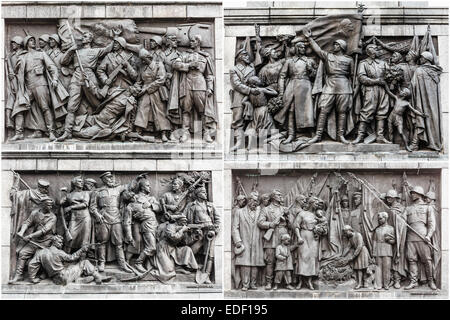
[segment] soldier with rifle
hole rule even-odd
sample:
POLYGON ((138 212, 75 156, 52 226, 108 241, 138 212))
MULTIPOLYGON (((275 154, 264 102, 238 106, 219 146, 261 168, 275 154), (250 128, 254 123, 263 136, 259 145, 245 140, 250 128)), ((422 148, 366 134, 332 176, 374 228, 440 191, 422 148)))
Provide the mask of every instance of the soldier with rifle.
POLYGON ((113 277, 107 276, 105 277, 101 276, 93 264, 88 260, 83 258, 89 249, 95 247, 96 244, 86 244, 73 254, 68 254, 62 250, 63 242, 63 238, 59 235, 54 235, 51 239, 51 246, 47 248, 42 248, 36 252, 34 256, 31 260, 28 267, 30 280, 33 284, 37 284, 41 280, 37 277, 38 271, 42 269, 56 285, 66 285, 79 279, 80 277, 85 276, 85 278, 81 278, 87 283, 90 281, 95 280, 96 285, 111 281, 113 277))
POLYGON ((56 223, 57 219, 55 215, 52 211, 52 208, 54 204, 54 200, 49 197, 42 199, 42 205, 40 208, 33 210, 28 218, 24 222, 21 227, 19 232, 16 234, 24 243, 18 245, 16 249, 17 255, 16 270, 14 278, 8 283, 13 284, 24 279, 24 272, 25 266, 28 260, 33 257, 35 253, 38 249, 48 247, 51 243, 52 236, 56 233, 56 223))

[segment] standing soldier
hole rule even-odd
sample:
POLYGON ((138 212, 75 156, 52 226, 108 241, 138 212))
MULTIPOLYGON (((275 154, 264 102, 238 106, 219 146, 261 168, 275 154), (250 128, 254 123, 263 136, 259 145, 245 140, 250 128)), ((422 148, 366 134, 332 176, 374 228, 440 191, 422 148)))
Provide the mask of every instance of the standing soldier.
POLYGON ((194 120, 191 116, 196 113, 201 120, 204 141, 208 143, 214 142, 211 135, 215 133, 217 125, 217 112, 214 97, 214 76, 213 65, 210 55, 206 52, 201 50, 201 35, 194 35, 190 37, 190 46, 192 50, 188 51, 174 62, 174 68, 181 72, 179 92, 179 96, 181 100, 182 112, 182 127, 183 133, 180 139, 181 142, 186 142, 190 136, 190 131, 193 131, 193 126, 194 120))
MULTIPOLYGON (((177 177, 172 180, 171 186, 172 190, 168 192, 164 193, 160 201, 160 202, 164 204, 166 209, 169 216, 174 216, 178 215, 183 212, 186 206, 187 201, 186 197, 182 198, 183 194, 183 185, 184 183, 182 179, 177 177)), ((170 217, 164 217, 163 221, 164 220, 169 220, 170 217)))
POLYGON ((133 272, 126 264, 123 247, 123 240, 122 217, 119 209, 121 193, 128 189, 128 185, 116 185, 115 179, 111 172, 105 172, 100 177, 104 185, 96 190, 92 195, 92 199, 90 203, 90 212, 95 221, 95 233, 96 241, 100 243, 97 250, 99 263, 98 268, 100 272, 104 272, 106 259, 106 244, 110 241, 115 248, 115 252, 117 261, 121 270, 129 273, 133 272))
POLYGON ((375 228, 373 236, 373 256, 376 260, 376 264, 380 270, 376 276, 376 289, 384 288, 385 290, 389 290, 389 285, 391 278, 391 269, 393 254, 394 256, 393 246, 395 243, 395 232, 394 228, 387 223, 388 216, 388 212, 380 212, 378 215, 378 226, 375 228))
POLYGON ((287 222, 285 216, 288 213, 287 208, 282 205, 284 200, 280 190, 274 189, 271 194, 271 201, 269 205, 261 210, 258 220, 258 227, 265 232, 263 237, 264 259, 266 267, 266 290, 271 290, 272 286, 275 263, 275 249, 280 243, 281 235, 287 233, 287 222))
POLYGON ((49 54, 50 50, 49 43, 49 35, 47 34, 43 34, 38 38, 38 42, 40 51, 42 51, 47 54, 49 54))
POLYGON ((49 45, 50 49, 48 54, 53 61, 57 67, 59 72, 59 78, 61 82, 65 89, 69 88, 71 77, 71 70, 65 66, 62 66, 61 62, 65 55, 60 49, 60 44, 61 40, 58 34, 51 34, 49 37, 49 45))
POLYGON ((367 58, 360 63, 358 69, 358 78, 361 85, 361 90, 364 96, 359 118, 359 123, 357 137, 352 143, 357 144, 362 142, 367 131, 368 126, 372 120, 376 119, 376 143, 391 143, 384 136, 384 131, 385 121, 388 115, 389 109, 389 97, 386 91, 387 84, 384 79, 387 71, 389 68, 388 64, 384 61, 376 59, 376 45, 370 44, 366 48, 367 58))
POLYGON ((394 288, 398 289, 401 287, 400 283, 402 277, 407 277, 408 272, 407 268, 406 251, 406 236, 407 232, 405 208, 400 202, 400 196, 396 190, 392 189, 387 192, 385 196, 385 200, 390 210, 391 214, 391 218, 392 224, 395 230, 396 239, 392 267, 393 272, 394 288))
POLYGON ((288 136, 284 143, 291 143, 295 138, 296 132, 302 129, 310 128, 314 127, 314 107, 312 97, 312 87, 311 80, 314 76, 316 71, 316 65, 314 60, 305 56, 306 50, 306 46, 302 41, 295 44, 296 56, 288 59, 284 64, 280 72, 278 86, 280 95, 283 96, 283 107, 276 115, 273 119, 285 126, 287 114, 287 120, 288 136))
POLYGON ((14 278, 8 283, 13 284, 24 279, 24 269, 27 262, 35 253, 39 248, 38 246, 46 248, 46 247, 50 246, 52 237, 56 232, 56 224, 57 218, 52 211, 54 200, 48 197, 43 199, 42 200, 42 206, 32 211, 30 215, 23 223, 20 230, 16 235, 25 242, 25 244, 16 248, 17 255, 16 270, 14 278))
POLYGON ((177 50, 178 42, 176 34, 167 34, 163 39, 166 48, 164 51, 164 64, 166 72, 166 80, 165 85, 169 92, 168 105, 167 109, 168 111, 168 117, 172 124, 176 126, 181 125, 182 117, 179 102, 179 90, 180 72, 174 68, 174 63, 177 59, 181 59, 181 52, 177 50))
POLYGON ((353 73, 354 63, 352 58, 346 54, 347 44, 345 40, 339 39, 334 41, 333 52, 325 52, 319 46, 311 37, 311 31, 305 29, 304 34, 313 50, 323 62, 326 74, 325 84, 322 89, 322 93, 319 99, 319 104, 320 112, 317 124, 316 135, 307 142, 310 144, 321 141, 328 115, 335 106, 338 115, 337 130, 336 135, 338 141, 346 144, 350 143, 344 137, 346 129, 347 115, 352 106, 352 98, 353 92, 350 78, 353 73))
POLYGON ((20 55, 26 53, 22 49, 23 42, 23 38, 19 36, 15 36, 10 40, 11 46, 11 51, 8 55, 6 59, 7 77, 7 87, 6 94, 7 92, 6 111, 5 117, 6 121, 6 127, 9 129, 14 129, 14 122, 12 119, 11 115, 16 99, 18 88, 18 81, 16 73, 16 65, 20 55))
POLYGON ((29 138, 39 138, 43 136, 41 130, 44 130, 39 118, 36 118, 34 111, 43 113, 45 125, 51 141, 55 140, 53 115, 50 109, 50 94, 48 86, 49 82, 53 88, 57 88, 58 84, 58 71, 56 66, 48 55, 41 51, 36 51, 36 40, 34 36, 27 36, 24 40, 24 46, 27 52, 21 56, 17 63, 18 93, 16 102, 13 110, 12 117, 14 117, 16 134, 10 141, 20 140, 24 138, 23 133, 25 122, 25 113, 30 112, 29 128, 35 131, 29 138), (51 79, 46 79, 46 69, 50 72, 51 79), (39 109, 35 110, 32 106, 33 102, 37 104, 39 109))
MULTIPOLYGON (((195 189, 195 194, 196 198, 186 209, 186 215, 188 223, 200 226, 201 231, 197 240, 191 245, 192 250, 196 255, 203 247, 203 254, 208 256, 206 268, 206 273, 210 276, 214 260, 215 240, 220 228, 220 218, 217 211, 211 202, 208 201, 206 188, 202 186, 195 189), (207 251, 208 243, 210 240, 209 248, 209 252, 207 251)), ((206 283, 212 283, 208 276, 206 283)))
POLYGON ((431 244, 431 238, 435 231, 435 218, 433 210, 431 206, 424 202, 423 198, 425 195, 422 187, 416 185, 410 192, 412 204, 406 208, 407 223, 409 224, 414 231, 408 229, 406 239, 406 254, 409 264, 409 268, 410 284, 404 290, 409 290, 418 286, 419 274, 418 261, 420 260, 425 269, 425 273, 427 278, 429 287, 433 290, 437 290, 433 277, 433 264, 431 248, 429 244, 431 244))
POLYGON ((236 142, 230 150, 232 152, 242 148, 245 146, 244 135, 244 108, 242 104, 244 98, 249 95, 259 95, 260 91, 256 88, 251 88, 248 84, 248 79, 256 74, 255 68, 251 62, 248 52, 243 48, 236 53, 236 65, 230 69, 230 81, 232 89, 231 94, 232 123, 231 128, 233 129, 236 142))
MULTIPOLYGON (((69 87, 69 95, 70 95, 67 108, 68 113, 65 119, 64 134, 57 139, 57 141, 63 141, 72 136, 72 131, 75 121, 75 114, 79 109, 83 96, 94 106, 99 105, 98 97, 95 96, 86 86, 86 79, 96 87, 98 87, 98 82, 94 72, 98 63, 98 59, 104 56, 112 50, 114 44, 113 40, 108 46, 101 48, 92 48, 91 46, 94 34, 88 31, 83 33, 82 38, 82 48, 78 49, 75 43, 69 48, 61 62, 61 64, 66 66, 73 62, 75 69, 69 87), (78 51, 78 54, 74 53, 78 51)), ((121 32, 115 31, 116 36, 121 32)))
POLYGON ((147 271, 144 266, 144 262, 148 259, 151 261, 156 252, 156 231, 158 226, 158 222, 155 215, 161 211, 160 205, 154 196, 151 195, 151 191, 150 182, 146 179, 141 179, 138 183, 138 193, 133 195, 132 196, 132 200, 126 207, 123 221, 124 225, 125 241, 137 248, 140 254, 139 255, 135 262, 135 268, 142 273, 147 271), (135 243, 132 232, 132 220, 135 220, 139 225, 139 229, 143 243, 143 250, 140 250, 140 243, 135 243))
POLYGON ((355 192, 354 192, 352 197, 353 203, 353 208, 354 208, 350 213, 349 225, 351 226, 354 231, 359 233, 362 234, 363 219, 362 218, 362 209, 361 205, 362 201, 362 193, 358 191, 357 191, 355 192))

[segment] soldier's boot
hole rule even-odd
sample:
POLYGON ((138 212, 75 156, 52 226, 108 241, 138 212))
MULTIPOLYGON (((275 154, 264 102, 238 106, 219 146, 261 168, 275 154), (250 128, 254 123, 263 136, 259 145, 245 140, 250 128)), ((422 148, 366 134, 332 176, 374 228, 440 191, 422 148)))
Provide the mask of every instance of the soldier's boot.
POLYGON ((342 113, 338 115, 337 134, 337 140, 342 143, 347 144, 351 143, 349 141, 345 139, 344 135, 345 135, 346 118, 346 114, 344 113, 342 113))
MULTIPOLYGON (((278 290, 278 285, 279 284, 275 283, 272 289, 273 290, 278 290)), ((267 290, 267 289, 266 288, 266 290, 267 290)), ((270 290, 270 289, 269 288, 269 290, 270 290)))
POLYGON ((257 287, 257 283, 256 279, 251 279, 250 286, 249 290, 250 289, 251 290, 255 290, 259 289, 257 287))
POLYGON ((125 259, 124 252, 122 246, 116 246, 115 250, 116 252, 116 258, 120 269, 123 271, 127 273, 132 273, 133 271, 128 267, 126 262, 125 259))
POLYGON ((139 272, 145 273, 147 271, 143 265, 147 256, 144 252, 141 252, 139 256, 136 260, 134 266, 139 272))
POLYGON ((271 276, 266 276, 266 283, 265 290, 271 290, 272 288, 272 283, 273 277, 271 276))
POLYGON ((317 126, 316 133, 314 137, 306 142, 309 144, 311 144, 316 143, 321 141, 322 137, 326 122, 327 117, 327 113, 322 109, 319 116, 317 126))
POLYGON ((9 129, 14 129, 14 122, 12 120, 11 115, 12 111, 11 109, 7 109, 6 112, 5 117, 6 123, 6 127, 9 129))
POLYGON ((258 137, 256 136, 251 135, 247 137, 249 138, 248 139, 247 150, 257 149, 258 145, 257 146, 258 141, 258 137))
POLYGON ((182 143, 187 142, 190 138, 190 133, 189 131, 191 119, 190 121, 190 114, 186 112, 183 112, 182 117, 182 134, 180 138, 180 142, 182 143))
POLYGON ((243 130, 238 130, 235 132, 235 136, 236 142, 232 148, 230 148, 230 152, 233 152, 239 149, 243 149, 245 145, 244 146, 245 142, 244 134, 243 130))
POLYGON ((212 282, 210 278, 210 275, 212 270, 213 262, 213 258, 209 257, 207 263, 205 272, 208 274, 207 280, 206 278, 205 283, 207 284, 211 284, 212 282))
POLYGON ((361 121, 358 126, 357 136, 356 139, 351 142, 353 144, 359 144, 363 142, 364 140, 365 135, 366 131, 366 123, 362 121, 361 121))
POLYGON ((416 287, 418 287, 418 267, 417 262, 411 262, 409 263, 410 279, 410 284, 403 289, 407 290, 410 290, 416 287))
POLYGON ((33 139, 38 138, 42 138, 43 136, 42 132, 40 130, 36 130, 29 136, 27 137, 33 139))
POLYGON ((96 284, 100 284, 104 283, 109 282, 113 279, 112 278, 111 276, 103 276, 98 272, 94 272, 93 275, 94 279, 96 284))
POLYGON ((287 139, 282 142, 285 144, 287 144, 292 142, 295 138, 295 123, 294 112, 292 111, 289 112, 288 121, 288 135, 287 139))
POLYGON ((310 277, 312 276, 308 277, 307 282, 307 287, 311 290, 315 290, 313 285, 312 282, 312 277, 310 277))
POLYGON ((23 140, 24 138, 23 131, 24 133, 24 118, 23 113, 19 113, 15 118, 15 135, 8 141, 14 141, 23 140))
POLYGON ((165 143, 169 141, 169 134, 167 130, 165 130, 161 132, 161 139, 163 143, 165 143))
POLYGON ((400 279, 401 281, 401 277, 400 275, 396 270, 393 275, 393 286, 395 289, 399 289, 401 288, 400 279))
POLYGON ((104 245, 99 245, 97 250, 98 256, 98 260, 99 262, 98 267, 98 271, 100 272, 104 272, 105 270, 105 263, 106 257, 105 259, 106 253, 106 246, 104 245))
POLYGON ((383 120, 377 120, 376 138, 376 142, 378 143, 387 144, 392 144, 392 142, 388 140, 384 137, 384 127, 385 121, 383 120))
POLYGON ((432 266, 432 261, 430 260, 426 260, 428 261, 424 264, 425 266, 425 271, 428 282, 428 286, 433 290, 437 290, 436 284, 435 283, 433 279, 432 266))
POLYGON ((54 133, 54 130, 50 130, 52 131, 49 131, 49 140, 51 141, 55 141, 56 139, 56 137, 54 133))
POLYGON ((214 141, 210 134, 208 130, 205 130, 203 137, 203 139, 206 143, 210 143, 214 142, 214 141))
POLYGON ((71 132, 67 131, 64 131, 63 135, 62 135, 55 140, 55 141, 60 142, 61 142, 67 139, 71 139, 72 137, 72 136, 71 132))
POLYGON ((419 149, 419 145, 418 134, 415 132, 411 141, 408 147, 410 149, 407 151, 411 152, 420 150, 419 149))
POLYGON ((37 284, 41 282, 41 279, 34 277, 36 278, 30 278, 30 283, 33 284, 37 284))
POLYGON ((23 281, 24 279, 23 272, 24 274, 24 269, 26 262, 26 260, 19 258, 17 261, 16 266, 16 270, 14 278, 7 283, 12 284, 14 284, 20 281, 23 281))
POLYGON ((291 284, 287 284, 286 288, 289 290, 294 290, 295 289, 291 284))

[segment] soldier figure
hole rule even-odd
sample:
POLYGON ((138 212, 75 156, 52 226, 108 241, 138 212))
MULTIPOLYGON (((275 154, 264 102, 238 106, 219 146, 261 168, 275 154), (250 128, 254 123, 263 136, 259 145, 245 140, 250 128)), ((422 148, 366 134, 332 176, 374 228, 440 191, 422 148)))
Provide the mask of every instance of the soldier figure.
POLYGON ((376 263, 380 270, 376 277, 376 288, 381 290, 382 286, 385 290, 389 290, 389 285, 391 278, 391 271, 392 259, 394 255, 393 245, 395 244, 395 232, 394 228, 387 223, 388 215, 386 212, 379 212, 378 215, 378 225, 374 231, 373 240, 373 256, 376 260, 376 263))
POLYGON ((148 258, 151 262, 151 258, 155 255, 156 249, 156 231, 158 226, 158 222, 155 215, 161 211, 160 205, 154 196, 151 195, 151 191, 150 182, 146 179, 141 179, 138 183, 138 194, 133 195, 133 199, 126 207, 124 215, 124 223, 125 242, 126 242, 134 246, 135 243, 132 235, 131 224, 133 219, 138 222, 140 226, 140 233, 144 243, 143 248, 135 262, 135 268, 141 272, 145 272, 144 263, 148 258))
POLYGON ((314 127, 314 107, 312 97, 312 88, 311 79, 314 78, 316 71, 316 65, 314 60, 305 56, 306 50, 306 46, 302 41, 295 44, 296 56, 288 59, 284 64, 279 76, 279 80, 278 84, 279 94, 283 96, 283 108, 276 115, 274 119, 282 125, 287 124, 288 132, 288 136, 284 143, 291 143, 295 138, 295 133, 301 129, 314 127), (288 119, 286 120, 286 114, 288 119))
POLYGON ((49 35, 47 34, 42 34, 38 39, 39 47, 40 51, 42 51, 47 54, 49 54, 50 50, 49 43, 49 35))
MULTIPOLYGON (((91 104, 95 106, 100 104, 97 97, 86 87, 86 82, 94 84, 95 87, 98 87, 98 82, 94 72, 95 68, 97 67, 98 59, 104 56, 112 50, 114 44, 113 40, 107 47, 101 48, 91 48, 91 44, 93 40, 94 34, 88 31, 83 33, 82 40, 83 48, 78 49, 75 43, 66 53, 64 58, 61 62, 62 65, 69 65, 73 60, 75 69, 69 87, 69 99, 67 109, 68 112, 65 121, 64 134, 56 140, 59 141, 63 141, 68 138, 72 138, 72 131, 75 121, 75 114, 79 109, 83 95, 88 99, 91 104), (74 53, 78 50, 78 55, 74 53), (77 57, 75 60, 75 54, 77 57)), ((114 31, 117 36, 119 32, 114 31)))
POLYGON ((27 261, 34 256, 35 252, 40 248, 44 248, 50 246, 52 237, 56 232, 56 223, 57 219, 52 210, 54 203, 53 199, 49 197, 42 199, 42 205, 40 208, 33 210, 28 218, 23 223, 20 230, 17 234, 18 237, 26 243, 21 246, 19 245, 16 249, 17 255, 16 270, 14 278, 8 283, 12 284, 23 280, 24 267, 27 261))
POLYGON ((20 55, 26 53, 22 49, 23 42, 23 38, 19 36, 15 36, 10 40, 11 46, 11 52, 7 56, 6 60, 7 74, 8 79, 7 84, 7 92, 6 111, 5 115, 6 123, 6 127, 9 129, 14 129, 14 122, 12 119, 11 115, 16 99, 18 88, 18 81, 16 73, 16 65, 20 55))
POLYGON ((266 290, 271 290, 272 286, 275 263, 275 249, 280 244, 281 234, 288 233, 287 228, 287 222, 285 216, 288 213, 287 208, 282 205, 284 200, 280 190, 274 189, 271 194, 271 201, 269 205, 261 210, 258 221, 258 227, 266 232, 263 237, 264 259, 266 266, 266 290))
POLYGON ((311 37, 311 31, 304 29, 304 35, 309 41, 310 46, 323 62, 327 76, 319 101, 320 112, 317 124, 316 135, 308 141, 308 145, 314 143, 321 141, 323 132, 324 131, 328 115, 335 105, 338 114, 337 133, 337 140, 346 144, 350 143, 344 137, 346 129, 347 115, 352 106, 352 96, 353 92, 350 78, 353 73, 354 63, 352 58, 346 54, 347 44, 345 40, 339 39, 334 42, 333 52, 325 52, 319 46, 311 37))
MULTIPOLYGON (((220 228, 220 218, 217 211, 211 202, 207 201, 207 192, 204 186, 196 188, 195 193, 196 199, 185 209, 187 210, 186 215, 188 223, 189 224, 199 225, 201 232, 199 232, 198 238, 191 246, 193 253, 197 254, 202 247, 203 249, 203 254, 208 256, 206 271, 207 275, 211 273, 214 260, 214 249, 215 240, 220 228), (207 241, 210 241, 209 248, 209 252, 207 252, 207 241)), ((205 283, 211 283, 210 278, 205 283)))
POLYGON ((90 205, 90 211, 95 220, 95 233, 96 241, 100 243, 97 249, 99 263, 98 268, 100 272, 104 272, 106 259, 106 244, 109 240, 115 248, 116 258, 118 262, 120 269, 131 274, 131 270, 126 264, 123 248, 123 239, 122 218, 119 209, 119 199, 122 192, 128 189, 128 185, 116 185, 114 178, 111 172, 105 172, 100 177, 104 185, 95 191, 92 195, 92 199, 90 205))
POLYGON ((355 232, 362 233, 362 226, 363 222, 362 218, 361 205, 362 193, 358 191, 354 192, 352 197, 354 210, 351 211, 350 214, 349 224, 355 232))
POLYGON ((201 35, 194 35, 190 37, 190 46, 192 50, 188 51, 182 57, 177 59, 174 64, 174 68, 182 72, 180 81, 179 96, 181 100, 182 112, 182 125, 183 133, 180 139, 181 142, 186 142, 190 137, 189 131, 193 129, 192 125, 193 123, 192 114, 196 111, 202 123, 204 141, 208 143, 214 142, 211 136, 216 130, 217 122, 217 112, 213 95, 214 91, 214 75, 213 66, 210 55, 206 52, 201 50, 201 35))
POLYGON ((171 186, 173 190, 165 193, 164 193, 161 199, 161 203, 164 203, 167 213, 170 217, 164 217, 163 221, 164 220, 169 220, 173 216, 178 215, 183 212, 186 206, 186 197, 182 198, 183 192, 182 188, 184 183, 182 179, 177 177, 172 180, 171 186))
MULTIPOLYGON (((25 122, 25 112, 31 112, 33 102, 37 104, 44 117, 45 125, 51 141, 55 140, 53 115, 50 109, 50 94, 48 86, 49 82, 54 89, 58 86, 58 71, 56 66, 47 54, 44 52, 36 50, 36 41, 34 36, 27 36, 24 40, 24 46, 27 52, 21 56, 17 63, 18 90, 17 99, 11 116, 14 117, 16 135, 9 141, 16 141, 24 138, 23 133, 25 122), (45 78, 46 70, 50 73, 51 79, 45 78)), ((41 127, 41 123, 31 123, 30 128, 36 130, 29 138, 37 138, 42 137, 41 127)), ((30 122, 38 122, 38 119, 32 119, 35 121, 30 120, 30 122)))
POLYGON ((410 192, 411 197, 413 204, 406 208, 407 222, 414 231, 408 229, 406 239, 406 254, 409 264, 409 268, 410 284, 404 290, 409 290, 418 286, 419 275, 418 262, 420 260, 424 267, 429 287, 433 290, 437 290, 433 277, 433 264, 431 248, 429 244, 431 244, 431 238, 435 231, 435 218, 433 210, 431 206, 424 202, 423 198, 425 195, 422 187, 416 185, 410 192))
POLYGON ((376 143, 392 143, 384 138, 384 131, 385 121, 388 115, 389 109, 389 97, 386 91, 387 85, 384 79, 389 67, 387 63, 376 58, 376 45, 371 44, 366 47, 367 58, 360 63, 358 69, 358 77, 362 86, 361 90, 364 97, 361 109, 357 137, 352 143, 357 144, 362 142, 367 132, 367 128, 374 118, 376 119, 376 143))
POLYGON ((92 281, 91 275, 97 284, 100 284, 111 281, 113 277, 102 277, 98 272, 93 264, 88 260, 82 258, 92 245, 85 245, 73 254, 68 254, 62 250, 63 244, 63 238, 59 235, 54 235, 52 238, 52 243, 50 247, 41 249, 37 251, 28 265, 30 281, 35 284, 40 282, 40 280, 37 276, 38 271, 42 268, 55 284, 60 285, 66 285, 79 279, 82 275, 88 277, 83 279, 92 281), (67 266, 63 263, 73 263, 67 266))
POLYGON ((234 130, 234 137, 236 138, 236 142, 230 150, 232 152, 245 146, 244 135, 244 107, 242 103, 245 97, 251 94, 256 95, 260 94, 260 90, 257 88, 251 88, 248 84, 248 79, 251 77, 256 75, 255 69, 253 65, 250 61, 249 53, 243 48, 236 53, 236 65, 230 69, 230 81, 232 89, 233 89, 231 99, 231 107, 233 115, 231 128, 234 130))

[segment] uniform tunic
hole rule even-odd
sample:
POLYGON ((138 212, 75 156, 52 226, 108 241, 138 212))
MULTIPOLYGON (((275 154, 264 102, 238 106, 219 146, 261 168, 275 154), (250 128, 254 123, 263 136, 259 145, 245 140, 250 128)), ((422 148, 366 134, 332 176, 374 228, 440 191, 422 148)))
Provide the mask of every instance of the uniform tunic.
POLYGON ((166 74, 163 62, 153 59, 149 65, 146 65, 141 69, 139 77, 143 84, 143 89, 145 92, 138 101, 138 107, 136 115, 135 125, 146 130, 149 126, 149 124, 153 124, 156 131, 171 130, 171 125, 168 119, 168 115, 166 103, 162 101, 160 93, 160 87, 164 86, 166 79, 166 74))
POLYGON ((71 192, 67 197, 66 205, 81 205, 85 207, 78 209, 72 209, 70 213, 69 231, 73 239, 70 243, 70 248, 80 248, 84 245, 90 243, 91 230, 92 226, 91 217, 89 211, 89 205, 90 197, 89 192, 83 191, 79 192, 71 192))

